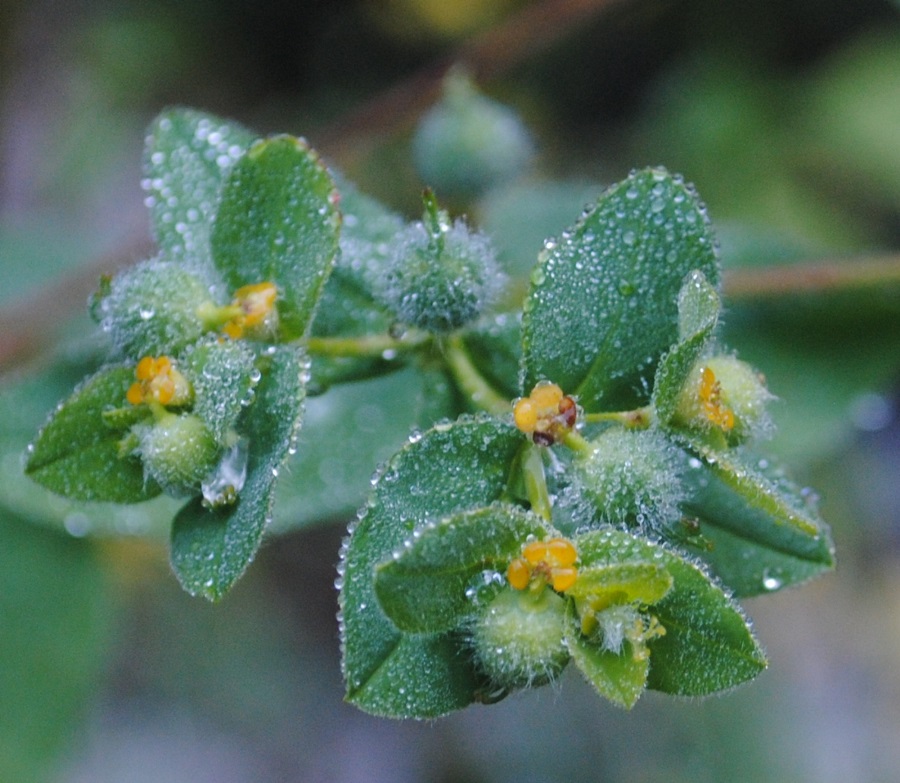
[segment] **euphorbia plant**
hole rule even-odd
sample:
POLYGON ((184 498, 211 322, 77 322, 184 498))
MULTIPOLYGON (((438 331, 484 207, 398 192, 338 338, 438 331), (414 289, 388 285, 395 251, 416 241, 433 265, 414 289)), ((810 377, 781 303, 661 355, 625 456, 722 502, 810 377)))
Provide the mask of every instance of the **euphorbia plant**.
POLYGON ((690 186, 661 168, 641 170, 606 190, 572 227, 545 243, 519 309, 504 304, 503 279, 489 238, 442 210, 433 192, 425 191, 422 220, 406 221, 334 176, 302 140, 283 135, 261 140, 242 127, 195 111, 169 110, 155 122, 148 137, 144 179, 159 255, 102 283, 90 309, 111 340, 110 360, 56 409, 28 452, 26 472, 50 489, 77 499, 136 503, 163 492, 186 499, 172 525, 171 562, 181 584, 190 592, 219 600, 252 562, 270 517, 279 470, 294 448, 306 395, 406 367, 427 378, 426 423, 380 469, 340 554, 340 613, 347 698, 368 712, 397 717, 429 717, 552 680, 572 661, 604 697, 629 708, 647 687, 675 694, 702 695, 733 687, 762 671, 766 661, 735 598, 799 583, 833 566, 830 535, 807 498, 751 450, 771 429, 763 378, 717 341, 719 307, 717 250, 705 209, 690 186))

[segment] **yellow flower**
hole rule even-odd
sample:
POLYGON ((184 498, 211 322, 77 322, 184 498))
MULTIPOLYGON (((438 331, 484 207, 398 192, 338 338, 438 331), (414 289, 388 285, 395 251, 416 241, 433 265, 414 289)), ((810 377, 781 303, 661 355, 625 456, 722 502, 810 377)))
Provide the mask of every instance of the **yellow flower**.
POLYGON ((529 396, 520 398, 514 403, 513 414, 516 427, 532 437, 534 443, 545 446, 555 443, 574 427, 577 419, 578 411, 575 401, 571 396, 564 395, 561 388, 555 383, 542 381, 535 386, 529 396))
POLYGON ((264 282, 244 286, 235 291, 232 307, 238 312, 223 325, 223 331, 231 338, 238 339, 244 336, 247 330, 271 328, 274 324, 274 320, 276 316, 275 305, 277 290, 274 284, 270 282, 264 282))
POLYGON ((185 377, 173 366, 171 359, 167 356, 154 357, 145 356, 137 364, 135 370, 136 381, 130 386, 126 394, 127 401, 133 405, 154 402, 164 406, 181 406, 191 401, 192 389, 185 377))
POLYGON ((507 571, 507 580, 512 587, 518 590, 525 590, 536 577, 546 584, 550 584, 557 592, 564 592, 575 584, 578 572, 575 564, 578 558, 577 550, 572 542, 563 538, 552 538, 545 541, 535 541, 527 543, 523 548, 521 557, 514 559, 510 564, 507 571))

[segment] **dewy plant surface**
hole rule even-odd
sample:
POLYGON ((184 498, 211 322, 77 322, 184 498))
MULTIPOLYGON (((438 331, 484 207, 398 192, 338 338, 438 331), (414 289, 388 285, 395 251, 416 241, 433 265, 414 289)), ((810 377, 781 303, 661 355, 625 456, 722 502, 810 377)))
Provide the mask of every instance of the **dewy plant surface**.
POLYGON ((424 192, 422 220, 406 221, 329 170, 302 139, 282 135, 263 139, 231 122, 192 110, 172 109, 159 116, 147 135, 144 181, 158 255, 101 282, 90 311, 109 339, 109 358, 55 409, 27 452, 26 471, 37 483, 76 501, 135 504, 165 493, 181 501, 171 526, 171 566, 186 591, 218 601, 253 561, 273 514, 285 460, 296 451, 306 397, 332 396, 340 414, 322 435, 337 455, 371 454, 364 430, 384 415, 378 396, 341 402, 352 383, 396 375, 412 393, 422 427, 382 463, 340 553, 339 597, 343 666, 349 702, 380 716, 426 718, 550 682, 572 663, 607 700, 630 708, 646 688, 693 697, 726 690, 755 677, 767 662, 737 599, 800 583, 834 566, 831 538, 812 501, 754 448, 772 429, 764 378, 719 342, 719 265, 709 216, 692 187, 662 168, 641 169, 608 189, 576 221, 541 248, 523 301, 512 307, 489 237, 442 209, 434 192, 424 192))

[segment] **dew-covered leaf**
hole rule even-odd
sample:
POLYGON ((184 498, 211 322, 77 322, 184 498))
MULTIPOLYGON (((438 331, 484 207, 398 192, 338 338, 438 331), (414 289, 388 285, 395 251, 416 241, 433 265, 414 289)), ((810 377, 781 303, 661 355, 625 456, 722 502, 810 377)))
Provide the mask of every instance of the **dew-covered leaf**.
POLYGON ((25 472, 48 489, 75 500, 133 503, 153 497, 161 491, 154 481, 145 480, 142 464, 137 457, 129 454, 120 455, 120 444, 127 431, 109 425, 103 414, 108 410, 130 406, 124 396, 134 377, 133 367, 116 366, 102 369, 79 385, 70 397, 57 408, 39 433, 28 453, 25 472))
POLYGON ((210 261, 210 235, 222 184, 229 170, 257 136, 236 123, 190 109, 174 108, 165 111, 156 118, 147 135, 143 163, 144 183, 155 239, 165 255, 173 260, 202 266, 210 261))
POLYGON ((193 413, 202 419, 219 444, 223 444, 229 432, 235 425, 244 407, 252 398, 252 386, 258 374, 254 366, 254 354, 244 341, 221 340, 217 336, 200 341, 189 348, 179 359, 179 365, 194 389, 193 413))
POLYGON ((834 554, 830 531, 815 509, 813 497, 777 474, 774 464, 768 459, 758 460, 754 466, 740 451, 718 452, 695 442, 694 447, 699 458, 693 458, 685 475, 689 495, 683 506, 685 511, 700 521, 701 543, 695 551, 737 595, 755 595, 805 581, 834 567, 834 554))
POLYGON ((268 350, 261 362, 262 378, 256 388, 254 401, 239 424, 239 432, 247 439, 248 457, 245 481, 234 504, 207 510, 200 497, 190 501, 174 519, 171 542, 171 562, 177 577, 187 592, 214 600, 220 599, 243 573, 254 557, 271 514, 278 471, 286 458, 299 426, 304 396, 305 358, 292 347, 285 346, 268 350))
POLYGON ((566 393, 575 394, 587 411, 635 406, 647 401, 650 381, 659 358, 679 337, 677 294, 687 273, 699 269, 714 286, 718 280, 717 257, 705 209, 690 186, 661 169, 646 169, 607 189, 595 206, 557 240, 547 243, 533 272, 523 320, 523 378, 526 391, 542 378, 557 382, 566 393))
POLYGON ((383 611, 400 630, 411 633, 433 633, 455 629, 465 617, 477 609, 473 599, 479 585, 499 578, 511 559, 518 554, 529 535, 541 538, 548 534, 544 521, 533 514, 507 504, 495 504, 486 508, 453 515, 414 531, 402 553, 377 567, 375 577, 375 591, 383 611))
POLYGON ((655 562, 665 568, 673 579, 673 585, 663 598, 649 607, 648 612, 657 618, 665 630, 665 634, 646 643, 650 652, 649 688, 673 694, 699 696, 727 689, 753 678, 765 668, 765 658, 740 609, 706 574, 701 568, 672 551, 620 531, 606 530, 590 532, 577 538, 581 558, 595 565, 606 559, 608 563, 655 562))
POLYGON ((584 676, 600 695, 617 705, 629 709, 634 705, 646 687, 650 661, 649 657, 633 656, 627 644, 623 651, 613 652, 590 642, 580 631, 580 623, 573 610, 573 604, 569 603, 566 642, 573 661, 584 676))
POLYGON ((688 277, 678 295, 679 334, 678 340, 662 358, 657 368, 653 390, 653 401, 657 416, 662 423, 668 423, 675 415, 679 397, 694 364, 707 344, 717 324, 720 307, 720 300, 717 292, 700 271, 694 270, 688 277))
POLYGON ((506 495, 510 466, 522 443, 521 434, 510 425, 493 418, 467 418, 450 425, 440 425, 415 438, 388 462, 380 473, 366 508, 346 543, 342 559, 341 624, 347 699, 370 713, 400 717, 433 717, 468 705, 475 697, 476 684, 470 661, 455 642, 440 634, 403 635, 381 610, 374 589, 375 567, 390 557, 413 531, 428 521, 486 506, 506 495))
POLYGON ((303 140, 285 135, 255 143, 232 169, 224 186, 211 237, 214 262, 231 291, 246 285, 273 282, 280 292, 277 303, 281 333, 288 338, 297 338, 305 333, 338 250, 339 214, 336 207, 337 193, 329 173, 303 140))

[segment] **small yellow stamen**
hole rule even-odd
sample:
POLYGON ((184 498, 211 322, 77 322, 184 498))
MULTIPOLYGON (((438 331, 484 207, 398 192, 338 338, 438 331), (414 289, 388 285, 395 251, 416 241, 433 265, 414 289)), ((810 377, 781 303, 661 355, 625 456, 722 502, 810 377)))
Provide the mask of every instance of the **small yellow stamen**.
POLYGON ((734 412, 721 401, 721 385, 717 379, 713 370, 705 366, 701 371, 700 381, 698 394, 703 411, 710 422, 727 432, 733 429, 735 423, 734 412))

